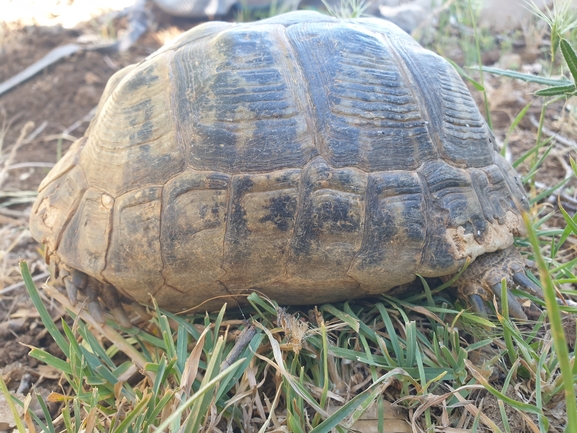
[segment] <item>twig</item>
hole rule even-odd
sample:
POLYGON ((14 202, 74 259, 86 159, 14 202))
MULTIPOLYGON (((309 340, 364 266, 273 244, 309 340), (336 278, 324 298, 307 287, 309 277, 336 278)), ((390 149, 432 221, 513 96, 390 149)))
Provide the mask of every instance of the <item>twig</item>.
POLYGON ((128 8, 129 22, 127 31, 122 38, 111 43, 87 45, 73 44, 68 44, 60 46, 52 50, 41 59, 19 73, 0 84, 0 95, 4 94, 16 86, 32 77, 42 70, 64 58, 81 51, 96 51, 104 53, 120 52, 125 51, 133 45, 141 35, 145 33, 150 24, 149 16, 145 8, 145 0, 138 0, 134 5, 128 8))
MULTIPOLYGON (((25 286, 25 284, 22 280, 22 282, 16 283, 4 288, 0 290, 0 295, 4 295, 5 294, 13 291, 25 286)), ((32 277, 32 280, 35 282, 49 277, 49 272, 45 272, 43 273, 42 273, 32 277)))
POLYGON ((87 122, 91 121, 95 114, 97 109, 97 105, 91 109, 89 113, 88 113, 81 119, 77 121, 63 131, 61 135, 64 138, 72 137, 75 141, 74 137, 70 136, 71 131, 72 132, 84 123, 87 122))
POLYGON ((26 212, 16 211, 0 207, 0 214, 10 217, 17 218, 26 218, 29 216, 26 212))
POLYGON ((48 125, 48 121, 44 121, 25 139, 25 143, 29 143, 35 139, 46 127, 48 125))
MULTIPOLYGON (((577 142, 576 142, 561 135, 542 125, 541 131, 546 135, 555 139, 559 143, 571 147, 575 150, 577 150, 577 142)), ((535 117, 532 114, 529 118, 533 126, 539 127, 539 123, 535 117)))
POLYGON ((21 131, 20 136, 11 150, 6 161, 5 160, 4 166, 0 172, 0 188, 2 186, 6 178, 7 178, 6 173, 8 171, 8 167, 12 164, 16 156, 17 151, 19 148, 25 141, 26 134, 28 133, 28 130, 34 126, 34 122, 28 121, 24 126, 21 131))
POLYGON ((50 168, 54 167, 55 163, 41 162, 27 162, 23 163, 19 163, 11 165, 6 168, 6 171, 25 168, 50 168))
POLYGON ((21 226, 27 224, 27 222, 23 221, 21 220, 23 219, 16 219, 0 214, 0 226, 6 226, 10 225, 17 226, 21 226))
POLYGON ((76 44, 68 44, 56 48, 52 50, 41 59, 22 71, 21 72, 0 84, 0 96, 14 87, 30 78, 52 64, 65 57, 75 53, 81 49, 80 45, 76 44))
POLYGON ((256 334, 256 330, 255 325, 251 324, 241 332, 236 341, 234 346, 224 361, 220 364, 220 370, 221 372, 225 370, 236 361, 243 351, 248 345, 256 334))

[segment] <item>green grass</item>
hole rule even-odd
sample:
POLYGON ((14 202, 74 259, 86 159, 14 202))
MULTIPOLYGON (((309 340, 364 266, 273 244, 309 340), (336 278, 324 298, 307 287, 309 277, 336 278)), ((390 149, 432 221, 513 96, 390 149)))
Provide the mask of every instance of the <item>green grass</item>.
MULTIPOLYGON (((560 380, 559 369, 574 359, 574 353, 554 352, 544 326, 544 316, 533 328, 512 322, 505 313, 490 321, 457 309, 447 303, 444 292, 434 293, 420 303, 383 296, 378 302, 352 302, 324 305, 298 318, 255 294, 250 295, 250 321, 238 320, 238 313, 227 312, 225 306, 218 314, 181 317, 155 308, 154 317, 140 329, 122 330, 111 320, 101 327, 85 313, 71 306, 63 295, 51 288, 48 293, 66 306, 75 323, 53 323, 31 279, 26 264, 22 261, 21 269, 31 297, 48 331, 65 354, 65 362, 40 349, 33 349, 29 355, 60 370, 69 386, 70 396, 53 395, 52 400, 62 403, 62 418, 36 420, 44 431, 79 431, 91 423, 96 431, 132 432, 175 431, 210 431, 216 426, 232 425, 242 429, 250 425, 257 431, 265 431, 283 419, 290 431, 301 432, 346 431, 371 404, 375 404, 385 392, 399 400, 399 406, 414 410, 416 420, 424 429, 437 424, 441 406, 446 404, 449 421, 456 423, 465 410, 457 404, 460 400, 474 400, 479 385, 505 404, 534 417, 543 432, 547 431, 548 411, 553 410, 572 381, 560 380), (223 363, 236 344, 229 336, 232 332, 245 330, 252 325, 255 329, 237 358, 223 363), (536 393, 525 395, 524 401, 507 397, 504 389, 521 381, 534 384, 536 393), (487 381, 488 370, 507 366, 508 375, 504 385, 487 381), (481 365, 470 361, 472 354, 484 352, 486 357, 481 365)), ((480 423, 498 430, 494 421, 480 417, 480 423)))

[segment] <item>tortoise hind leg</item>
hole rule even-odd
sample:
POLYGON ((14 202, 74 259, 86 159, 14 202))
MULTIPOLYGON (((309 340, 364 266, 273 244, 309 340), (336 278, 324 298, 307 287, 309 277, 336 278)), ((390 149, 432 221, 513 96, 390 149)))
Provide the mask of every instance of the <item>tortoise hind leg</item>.
POLYGON ((114 286, 110 285, 104 284, 80 271, 73 269, 71 273, 66 272, 62 279, 63 280, 67 295, 72 305, 76 305, 78 298, 78 292, 85 294, 87 298, 87 307, 89 312, 95 320, 101 323, 105 322, 104 312, 99 299, 103 301, 108 309, 113 315, 119 325, 125 328, 131 328, 132 324, 127 314, 122 305, 121 296, 114 286))
MULTIPOLYGON (((486 316, 488 311, 484 303, 492 301, 494 295, 501 301, 502 286, 501 281, 505 278, 507 287, 511 288, 517 285, 523 290, 543 300, 543 293, 540 287, 527 277, 525 273, 526 263, 520 253, 513 246, 509 248, 480 256, 469 266, 456 283, 460 297, 467 301, 474 311, 486 316)), ((520 319, 528 319, 518 299, 509 292, 507 297, 510 314, 514 317, 520 319)))

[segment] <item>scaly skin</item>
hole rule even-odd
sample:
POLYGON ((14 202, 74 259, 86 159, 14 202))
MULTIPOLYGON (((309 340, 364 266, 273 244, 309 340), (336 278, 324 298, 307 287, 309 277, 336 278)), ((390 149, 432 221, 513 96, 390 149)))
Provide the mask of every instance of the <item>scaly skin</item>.
MULTIPOLYGON (((501 300, 501 283, 504 278, 509 289, 518 285, 522 289, 539 298, 543 298, 542 290, 525 275, 526 263, 520 253, 513 246, 509 248, 478 257, 465 271, 456 283, 460 297, 468 302, 476 312, 486 316, 487 312, 484 302, 491 302, 494 296, 501 300)), ((508 298, 509 309, 512 316, 521 319, 528 319, 516 297, 509 293, 508 298)))

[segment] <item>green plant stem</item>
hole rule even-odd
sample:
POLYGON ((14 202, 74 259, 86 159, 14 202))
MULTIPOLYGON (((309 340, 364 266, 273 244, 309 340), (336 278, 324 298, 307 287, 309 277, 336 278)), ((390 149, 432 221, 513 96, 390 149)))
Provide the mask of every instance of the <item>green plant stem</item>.
MULTIPOLYGON (((542 106, 540 116, 536 142, 536 150, 533 156, 532 161, 531 167, 535 166, 538 160, 539 156, 539 149, 542 145, 541 141, 543 124, 544 124, 545 114, 547 103, 544 103, 542 106)), ((529 184, 532 192, 535 188, 535 173, 529 178, 529 184)))
POLYGON ((561 312, 557 303, 555 288, 546 264, 541 254, 539 242, 527 214, 524 214, 524 219, 528 232, 528 237, 533 249, 535 261, 539 270, 540 277, 544 291, 544 295, 553 338, 554 347, 556 352, 560 370, 563 380, 563 387, 565 395, 567 418, 567 423, 566 432, 577 432, 577 400, 575 395, 574 384, 572 377, 572 371, 570 359, 563 328, 561 321, 561 312))
POLYGON ((20 433, 26 432, 27 430, 22 422, 22 420, 13 401, 12 402, 12 397, 1 374, 0 375, 0 390, 3 394, 6 401, 11 411, 17 428, 20 433))
POLYGON ((476 48, 477 60, 479 67, 480 79, 480 83, 483 88, 483 94, 485 113, 486 120, 488 125, 491 130, 493 129, 489 106, 488 99, 484 83, 484 77, 480 46, 475 17, 473 13, 473 9, 471 4, 471 0, 468 0, 469 11, 473 28, 476 48))

